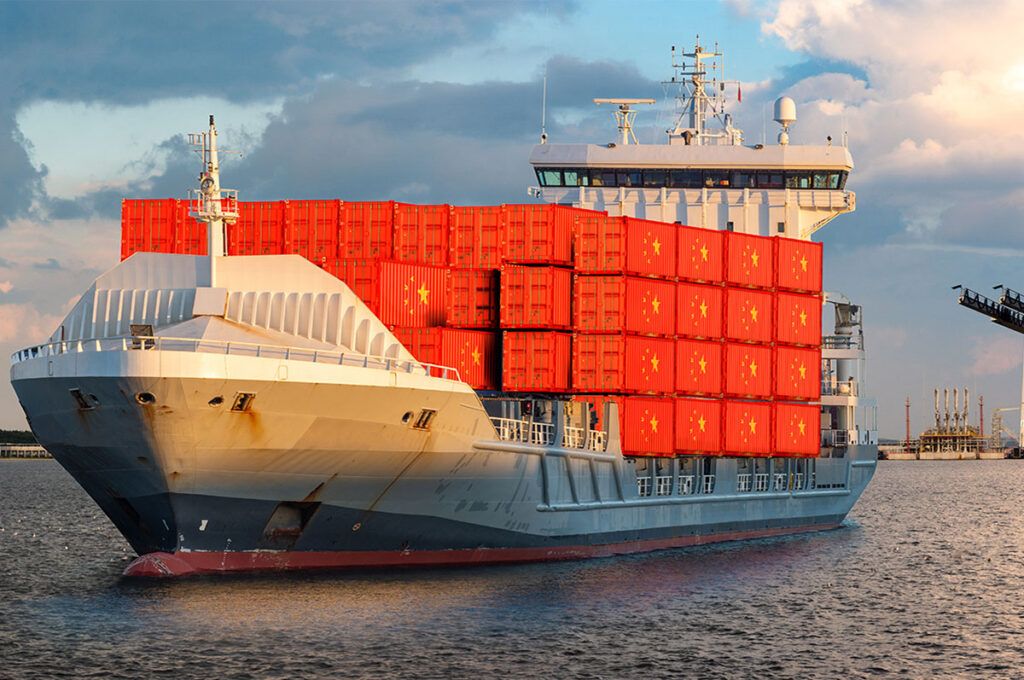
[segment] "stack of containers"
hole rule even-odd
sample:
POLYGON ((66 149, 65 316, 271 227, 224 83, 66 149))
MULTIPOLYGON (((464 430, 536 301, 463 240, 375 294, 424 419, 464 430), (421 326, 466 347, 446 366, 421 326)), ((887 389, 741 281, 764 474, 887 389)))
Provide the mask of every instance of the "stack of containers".
MULTIPOLYGON (((598 406, 611 399, 619 404, 624 453, 631 455, 818 455, 818 451, 821 299, 821 246, 810 242, 708 230, 552 205, 455 206, 333 201, 238 202, 239 220, 227 229, 229 255, 298 253, 347 283, 420 361, 454 367, 465 381, 478 390, 541 393, 575 393, 598 406)), ((206 254, 205 227, 189 217, 187 201, 167 200, 124 200, 122 210, 122 260, 137 251, 206 254)))
POLYGON ((578 219, 575 251, 573 368, 572 390, 579 394, 601 395, 600 399, 579 398, 602 403, 610 398, 619 404, 624 453, 632 455, 673 455, 673 404, 675 367, 676 271, 676 225, 596 213, 578 219))
POLYGON ((559 206, 537 205, 505 206, 503 260, 500 276, 500 323, 503 334, 502 389, 509 391, 565 393, 570 390, 571 327, 572 249, 574 227, 580 211, 559 206))

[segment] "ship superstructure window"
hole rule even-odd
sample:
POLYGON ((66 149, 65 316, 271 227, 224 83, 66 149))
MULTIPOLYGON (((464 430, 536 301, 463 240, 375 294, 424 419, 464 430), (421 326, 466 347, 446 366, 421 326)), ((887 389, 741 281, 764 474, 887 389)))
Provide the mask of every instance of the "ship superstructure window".
POLYGON ((779 189, 783 188, 840 190, 844 189, 848 173, 842 170, 830 170, 820 171, 800 170, 784 171, 780 169, 707 169, 649 168, 645 169, 609 168, 537 168, 536 172, 539 184, 545 187, 569 186, 673 188, 736 188, 779 189))
POLYGON ((419 429, 424 430, 429 429, 433 419, 436 414, 436 410, 428 409, 422 409, 412 427, 415 429, 419 429))
POLYGON ((255 397, 254 393, 239 392, 235 396, 231 409, 231 411, 238 412, 245 412, 250 410, 255 397))

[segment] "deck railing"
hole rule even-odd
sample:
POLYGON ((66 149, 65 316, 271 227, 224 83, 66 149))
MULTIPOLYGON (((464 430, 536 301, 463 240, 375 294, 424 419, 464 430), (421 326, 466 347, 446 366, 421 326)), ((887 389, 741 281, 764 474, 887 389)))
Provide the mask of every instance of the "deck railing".
POLYGON ((120 336, 116 337, 46 343, 20 350, 11 356, 11 365, 35 358, 96 351, 176 351, 197 353, 201 352, 237 356, 300 361, 377 369, 389 371, 421 374, 461 382, 458 371, 454 368, 408 360, 324 350, 233 341, 159 336, 120 336))
MULTIPOLYGON (((491 417, 500 440, 519 442, 544 446, 555 446, 555 429, 553 423, 537 422, 527 420, 491 417)), ((562 447, 600 452, 605 451, 606 433, 600 430, 589 430, 589 436, 585 437, 585 432, 582 428, 568 427, 563 428, 562 447)))

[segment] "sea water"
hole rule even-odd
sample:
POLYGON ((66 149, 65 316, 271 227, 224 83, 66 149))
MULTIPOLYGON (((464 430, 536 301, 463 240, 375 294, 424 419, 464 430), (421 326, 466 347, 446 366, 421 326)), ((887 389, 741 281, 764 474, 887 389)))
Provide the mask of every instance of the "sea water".
POLYGON ((842 527, 834 531, 588 561, 524 565, 202 577, 166 581, 134 580, 120 575, 135 554, 89 498, 54 461, 0 461, 0 678, 182 678, 651 678, 1024 677, 1024 461, 880 462, 875 478, 842 527))

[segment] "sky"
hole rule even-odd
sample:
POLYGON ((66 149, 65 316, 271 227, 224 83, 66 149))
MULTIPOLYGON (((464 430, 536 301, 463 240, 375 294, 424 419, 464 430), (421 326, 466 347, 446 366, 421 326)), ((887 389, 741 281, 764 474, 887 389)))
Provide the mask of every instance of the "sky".
MULTIPOLYGON (((576 2, 423 2, 393 1, 320 3, 0 2, 0 354, 44 341, 95 277, 118 262, 120 198, 184 198, 197 175, 197 161, 185 145, 185 133, 202 131, 211 112, 217 116, 221 147, 242 152, 222 160, 222 181, 244 200, 331 198, 473 205, 527 201, 526 187, 536 182, 526 160, 540 133, 543 80, 547 75, 546 129, 551 142, 605 142, 615 134, 611 113, 592 104, 593 97, 654 97, 659 103, 636 118, 640 142, 661 142, 672 112, 661 81, 671 76, 670 48, 717 43, 725 53, 726 78, 740 81, 744 98, 729 109, 749 143, 777 133, 765 114, 777 96, 788 95, 798 103, 790 143, 815 143, 847 133, 856 168, 847 186, 857 194, 857 212, 839 217, 814 237, 825 244, 825 285, 864 306, 869 391, 878 397, 881 436, 903 437, 906 397, 911 398, 914 434, 932 418, 932 388, 965 387, 985 398, 986 410, 1019 405, 1024 338, 958 306, 951 286, 962 283, 986 293, 999 283, 1024 291, 1024 129, 1024 54, 1017 31, 1024 22, 1024 4, 1013 0, 832 0, 576 2)), ((0 383, 0 429, 23 428, 26 423, 8 381, 0 383)))

